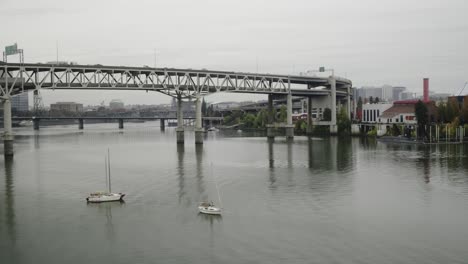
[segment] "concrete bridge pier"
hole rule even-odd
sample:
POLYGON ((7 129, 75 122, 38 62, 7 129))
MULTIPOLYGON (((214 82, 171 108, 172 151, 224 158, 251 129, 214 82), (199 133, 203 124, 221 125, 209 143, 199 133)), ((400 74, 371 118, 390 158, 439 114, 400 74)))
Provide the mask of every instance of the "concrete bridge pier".
POLYGON ((12 128, 12 124, 11 103, 11 98, 8 96, 7 98, 3 100, 4 112, 4 132, 3 136, 4 146, 4 156, 8 157, 8 156, 12 157, 14 153, 13 142, 14 138, 12 128))
POLYGON ((202 126, 202 101, 202 97, 199 95, 197 95, 196 104, 196 111, 195 130, 195 144, 203 144, 203 140, 204 130, 202 126))
POLYGON ((351 87, 348 86, 347 89, 347 114, 350 121, 351 119, 351 87))
POLYGON ((79 118, 78 121, 79 122, 78 126, 79 130, 83 130, 84 126, 84 120, 81 118, 79 118))
POLYGON ((270 140, 274 140, 275 134, 275 128, 271 125, 274 123, 275 117, 275 110, 273 106, 273 94, 269 94, 268 97, 268 117, 267 134, 267 138, 270 140))
POLYGON ((292 139, 294 136, 294 126, 292 120, 292 96, 290 91, 287 96, 287 123, 285 129, 286 138, 288 139, 292 139))
POLYGON ((158 121, 160 121, 160 130, 163 131, 165 130, 165 120, 166 119, 162 118, 158 121))
POLYGON ((308 97, 307 100, 307 126, 306 133, 308 134, 312 134, 313 127, 312 126, 312 97, 308 97))
POLYGON ((118 121, 119 125, 119 129, 123 129, 124 127, 124 120, 121 118, 119 118, 118 121))
POLYGON ((331 86, 331 119, 330 130, 330 134, 334 135, 337 134, 338 130, 336 123, 336 80, 334 76, 334 74, 331 75, 329 79, 329 82, 331 86))
POLYGON ((39 130, 40 126, 40 119, 38 118, 33 118, 33 129, 35 130, 39 130))
POLYGON ((176 132, 177 140, 177 144, 184 144, 184 129, 183 110, 183 102, 181 96, 179 95, 177 99, 177 125, 176 132))

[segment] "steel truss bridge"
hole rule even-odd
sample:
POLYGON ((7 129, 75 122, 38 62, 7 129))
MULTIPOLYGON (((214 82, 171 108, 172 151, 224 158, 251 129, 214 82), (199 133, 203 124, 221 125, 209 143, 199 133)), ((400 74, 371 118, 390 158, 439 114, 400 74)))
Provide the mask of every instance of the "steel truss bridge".
MULTIPOLYGON (((177 98, 177 143, 184 143, 183 110, 183 99, 195 97, 196 101, 195 120, 195 144, 203 144, 203 130, 202 124, 201 97, 208 94, 222 92, 268 94, 269 119, 273 121, 273 97, 285 97, 287 108, 287 120, 284 126, 286 137, 291 139, 294 135, 294 126, 292 120, 292 96, 308 97, 308 132, 312 126, 311 113, 312 97, 321 96, 329 96, 332 115, 330 123, 330 133, 336 133, 336 109, 337 97, 346 98, 347 111, 350 115, 351 81, 333 75, 327 78, 321 77, 247 73, 222 71, 162 68, 113 66, 91 65, 4 63, 0 61, 0 98, 3 102, 4 116, 4 155, 13 155, 13 136, 11 110, 11 96, 30 90, 37 96, 40 89, 75 90, 118 90, 153 91, 177 98)), ((273 127, 267 127, 267 137, 274 137, 273 127)), ((119 119, 119 128, 123 128, 123 120, 119 119)), ((80 120, 80 129, 83 124, 80 120)))
MULTIPOLYGON (((162 93, 173 97, 186 98, 220 92, 254 93, 271 94, 286 94, 290 93, 294 96, 322 96, 331 94, 331 83, 330 78, 306 76, 298 76, 220 71, 184 69, 92 65, 70 65, 7 63, 0 63, 0 97, 3 98, 29 90, 51 89, 70 90, 76 89, 85 90, 99 89, 104 90, 122 90, 153 91, 162 93), (321 86, 324 89, 313 89, 321 86)), ((335 77, 336 85, 336 96, 342 97, 350 95, 351 81, 343 78, 335 77)))

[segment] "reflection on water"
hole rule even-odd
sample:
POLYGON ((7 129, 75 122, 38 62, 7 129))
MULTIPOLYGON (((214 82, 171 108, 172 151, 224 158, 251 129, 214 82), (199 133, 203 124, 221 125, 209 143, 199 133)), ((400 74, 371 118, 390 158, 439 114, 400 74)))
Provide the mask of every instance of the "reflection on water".
POLYGON ((196 168, 197 189, 199 196, 197 203, 200 201, 205 201, 209 199, 208 196, 205 191, 204 179, 203 160, 203 154, 204 156, 203 148, 203 144, 195 144, 196 168))
POLYGON ((180 204, 185 194, 185 190, 184 189, 185 185, 184 168, 184 153, 185 149, 184 144, 177 144, 177 165, 178 183, 179 187, 178 196, 179 205, 180 204))
POLYGON ((95 213, 96 212, 98 216, 103 216, 97 218, 95 225, 99 227, 99 226, 103 226, 106 235, 107 241, 112 243, 117 240, 115 229, 113 222, 113 218, 112 211, 114 209, 120 209, 125 205, 125 201, 116 201, 118 202, 95 203, 87 203, 87 207, 96 209, 95 213))
POLYGON ((220 132, 208 136, 203 145, 175 143, 175 130, 168 129, 162 134, 157 125, 146 130, 126 128, 124 133, 117 132, 114 125, 110 128, 92 130, 91 124, 85 132, 76 133, 71 130, 56 131, 46 128, 37 133, 28 132, 17 140, 15 159, 6 159, 0 169, 0 245, 1 263, 62 263, 65 258, 69 264, 82 263, 318 263, 462 263, 467 259, 468 230, 465 226, 468 219, 468 145, 437 145, 429 146, 385 144, 368 139, 296 137, 291 142, 281 137, 272 142, 261 136, 241 137, 220 132), (86 204, 82 197, 90 190, 102 185, 102 154, 109 146, 112 150, 113 182, 128 194, 125 203, 86 204), (215 179, 220 191, 225 210, 222 216, 199 214, 196 206, 201 200, 216 199, 215 179))
MULTIPOLYGON (((13 172, 14 161, 13 157, 9 156, 4 156, 4 171, 5 181, 4 196, 0 200, 3 200, 5 206, 0 206, 4 208, 4 221, 0 220, 0 252, 4 251, 5 255, 2 258, 6 261, 11 260, 12 264, 13 263, 18 260, 17 238, 16 221, 15 207, 14 178, 14 170, 13 172), (6 230, 6 234, 2 235, 2 230, 6 230), (2 227, 2 222, 4 222, 5 228, 2 227), (6 239, 6 241, 2 240, 6 239)), ((3 210, 0 210, 1 214, 3 210)))

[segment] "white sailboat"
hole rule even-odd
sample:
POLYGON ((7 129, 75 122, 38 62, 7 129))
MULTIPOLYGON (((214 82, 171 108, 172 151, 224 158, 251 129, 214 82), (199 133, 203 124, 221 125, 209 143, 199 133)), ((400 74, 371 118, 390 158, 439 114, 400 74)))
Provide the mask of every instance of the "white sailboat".
POLYGON ((111 188, 111 181, 110 160, 110 154, 108 149, 107 158, 105 158, 105 168, 106 184, 108 188, 108 192, 96 192, 90 193, 90 194, 86 199, 87 202, 92 203, 110 202, 117 201, 123 201, 123 197, 126 195, 122 193, 112 193, 111 188))
POLYGON ((217 215, 221 215, 222 211, 222 205, 219 191, 216 180, 215 178, 214 180, 218 196, 219 203, 220 207, 215 206, 213 202, 201 202, 198 206, 199 212, 204 214, 217 215))

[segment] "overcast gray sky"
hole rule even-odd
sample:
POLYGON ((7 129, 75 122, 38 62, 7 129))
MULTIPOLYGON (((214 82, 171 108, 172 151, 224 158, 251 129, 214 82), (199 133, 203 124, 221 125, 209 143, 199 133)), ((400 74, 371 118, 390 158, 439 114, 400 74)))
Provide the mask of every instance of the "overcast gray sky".
MULTIPOLYGON (((56 40, 59 47, 59 60, 86 64, 154 66, 154 49, 157 49, 157 67, 205 68, 215 70, 256 71, 257 60, 259 72, 291 74, 323 66, 334 68, 336 74, 351 79, 356 87, 388 84, 396 86, 405 86, 418 93, 422 90, 422 77, 429 77, 431 91, 454 93, 462 88, 468 78, 468 0, 427 0, 423 1, 397 0, 293 0, 286 1, 269 0, 178 0, 174 1, 144 0, 121 1, 115 0, 40 0, 0 0, 0 17, 3 25, 0 31, 0 48, 17 42, 20 48, 24 49, 26 62, 43 62, 56 60, 56 40)), ((117 97, 129 104, 148 104, 169 102, 169 97, 158 94, 134 92, 55 92, 43 92, 45 104, 60 100, 79 101, 85 104, 97 104, 117 97)), ((233 95, 211 97, 215 100, 230 100, 233 95)))

